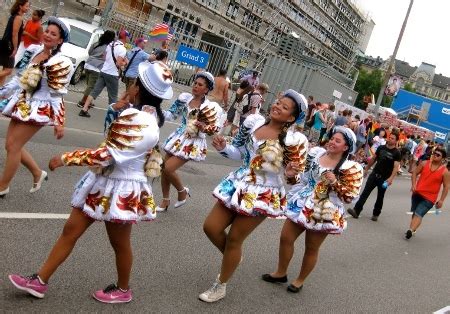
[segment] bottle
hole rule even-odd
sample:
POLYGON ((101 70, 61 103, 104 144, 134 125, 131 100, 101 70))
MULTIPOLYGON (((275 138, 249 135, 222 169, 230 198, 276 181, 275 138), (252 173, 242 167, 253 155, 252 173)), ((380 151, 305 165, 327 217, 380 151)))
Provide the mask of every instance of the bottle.
POLYGON ((386 189, 387 189, 389 185, 387 181, 384 181, 382 185, 383 188, 386 189))
POLYGON ((440 214, 440 210, 434 206, 435 214, 435 215, 439 215, 440 214))

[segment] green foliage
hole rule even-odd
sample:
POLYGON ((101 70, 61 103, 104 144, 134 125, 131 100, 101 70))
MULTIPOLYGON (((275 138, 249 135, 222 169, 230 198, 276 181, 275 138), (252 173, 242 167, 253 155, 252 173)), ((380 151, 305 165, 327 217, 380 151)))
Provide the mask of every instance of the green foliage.
POLYGON ((406 82, 403 88, 404 90, 415 93, 416 92, 414 88, 413 88, 411 83, 408 82, 407 84, 406 82))
POLYGON ((379 92, 382 85, 383 79, 383 73, 379 70, 375 70, 370 73, 362 69, 359 74, 357 81, 355 85, 355 90, 358 94, 355 104, 358 107, 364 109, 363 101, 363 97, 367 95, 373 94, 377 96, 379 92))
POLYGON ((385 107, 390 108, 392 104, 393 100, 394 97, 390 96, 388 96, 384 95, 381 105, 383 107, 385 107))

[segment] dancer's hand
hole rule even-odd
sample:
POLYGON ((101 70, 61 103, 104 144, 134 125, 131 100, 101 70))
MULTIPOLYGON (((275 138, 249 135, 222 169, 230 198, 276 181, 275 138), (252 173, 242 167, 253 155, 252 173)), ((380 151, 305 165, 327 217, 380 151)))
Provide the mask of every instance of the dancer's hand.
POLYGON ((295 177, 300 171, 300 164, 296 162, 291 162, 286 166, 285 171, 285 176, 289 178, 295 177))
POLYGON ((331 185, 335 184, 337 180, 336 176, 335 175, 332 171, 328 171, 326 172, 325 172, 324 176, 327 181, 328 184, 331 185))
POLYGON ((50 161, 48 166, 51 171, 53 171, 57 168, 64 166, 64 165, 61 159, 61 155, 57 155, 57 156, 52 157, 50 161))
POLYGON ((440 209, 443 205, 443 201, 439 200, 435 205, 436 209, 440 209))
POLYGON ((54 128, 54 134, 57 140, 61 139, 64 135, 64 127, 59 125, 55 125, 54 128))
POLYGON ((212 144, 215 149, 219 151, 222 151, 226 146, 226 141, 224 137, 220 135, 217 135, 213 137, 213 139, 212 144))
POLYGON ((204 132, 205 128, 206 128, 206 124, 202 122, 198 121, 195 121, 194 124, 199 130, 199 131, 204 132))
POLYGON ((129 105, 130 98, 128 93, 126 90, 124 93, 116 103, 112 106, 115 111, 120 110, 125 107, 129 105))

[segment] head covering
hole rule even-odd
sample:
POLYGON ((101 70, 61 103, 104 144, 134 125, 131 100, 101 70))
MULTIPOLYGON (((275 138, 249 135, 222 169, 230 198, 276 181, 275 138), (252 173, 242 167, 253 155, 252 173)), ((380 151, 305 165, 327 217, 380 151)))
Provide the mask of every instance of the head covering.
POLYGON ((119 40, 121 38, 129 37, 128 38, 132 37, 131 36, 130 33, 125 29, 121 29, 118 33, 119 40))
POLYGON ((158 61, 150 62, 141 62, 138 67, 139 77, 142 83, 147 90, 152 94, 162 99, 170 99, 173 95, 173 91, 171 86, 173 82, 173 77, 170 69, 167 65, 162 62, 158 61))
POLYGON ((349 147, 349 154, 354 154, 356 151, 356 136, 352 130, 346 127, 342 126, 338 126, 334 127, 331 133, 330 137, 336 133, 340 133, 343 135, 346 142, 349 147))
POLYGON ((214 89, 214 77, 211 73, 204 71, 200 72, 199 72, 195 75, 194 80, 195 80, 200 77, 204 78, 207 82, 208 88, 210 91, 214 89))
POLYGON ((300 113, 305 112, 306 112, 307 108, 307 101, 305 97, 303 95, 292 89, 287 89, 282 95, 282 97, 288 97, 292 99, 296 104, 298 106, 299 110, 300 113))
POLYGON ((64 43, 69 41, 70 39, 70 25, 58 18, 54 16, 50 16, 48 19, 48 23, 55 24, 61 27, 63 34, 61 34, 64 43))
POLYGON ((135 42, 136 45, 143 43, 147 43, 149 41, 143 37, 140 37, 136 39, 135 42))

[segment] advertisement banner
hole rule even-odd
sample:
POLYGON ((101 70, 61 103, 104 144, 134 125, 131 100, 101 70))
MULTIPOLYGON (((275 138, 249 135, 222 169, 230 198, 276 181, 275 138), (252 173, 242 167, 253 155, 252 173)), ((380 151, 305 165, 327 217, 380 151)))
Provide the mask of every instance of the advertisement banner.
POLYGON ((401 81, 400 77, 396 76, 391 76, 387 85, 385 89, 384 94, 388 96, 396 96, 398 92, 400 89, 402 81, 401 81))

